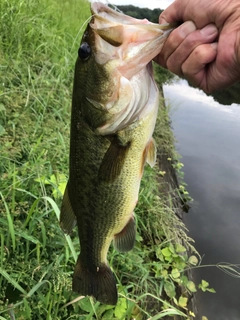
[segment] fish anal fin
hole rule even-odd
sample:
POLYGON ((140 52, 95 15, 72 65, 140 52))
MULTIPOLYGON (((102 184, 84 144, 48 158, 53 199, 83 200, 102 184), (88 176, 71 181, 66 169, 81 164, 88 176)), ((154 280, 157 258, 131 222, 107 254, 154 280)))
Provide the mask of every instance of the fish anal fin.
POLYGON ((68 189, 68 183, 67 185, 64 194, 61 208, 60 217, 60 225, 62 229, 65 233, 69 234, 75 226, 77 221, 69 198, 68 189))
POLYGON ((116 305, 118 297, 117 293, 116 282, 114 275, 110 268, 107 264, 102 264, 99 266, 93 266, 89 268, 82 263, 81 254, 79 255, 74 271, 72 287, 73 291, 85 296, 87 295, 95 297, 97 300, 103 304, 112 305, 116 305))
POLYGON ((125 161, 126 156, 130 146, 130 142, 125 145, 121 145, 118 141, 116 137, 115 139, 112 140, 110 145, 108 149, 103 158, 98 174, 99 179, 106 182, 113 182, 120 174, 125 161))
POLYGON ((131 217, 127 224, 120 233, 116 234, 114 237, 113 243, 115 248, 120 252, 125 252, 129 251, 133 249, 135 243, 136 233, 136 228, 135 221, 134 217, 131 217))

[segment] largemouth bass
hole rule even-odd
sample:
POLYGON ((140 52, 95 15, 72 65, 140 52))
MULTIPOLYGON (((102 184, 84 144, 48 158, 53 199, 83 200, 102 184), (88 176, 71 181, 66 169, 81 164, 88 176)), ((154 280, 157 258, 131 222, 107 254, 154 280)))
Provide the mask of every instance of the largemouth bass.
POLYGON ((151 61, 160 51, 167 37, 171 30, 171 26, 154 24, 144 20, 135 19, 118 12, 99 2, 93 2, 91 6, 92 17, 83 35, 76 61, 72 105, 70 148, 70 170, 69 179, 63 199, 60 218, 60 224, 65 233, 70 233, 77 222, 81 249, 73 276, 73 291, 83 295, 93 296, 102 303, 112 305, 117 304, 117 292, 115 278, 108 264, 107 255, 112 240, 116 249, 121 252, 130 251, 134 246, 136 230, 133 212, 137 202, 140 183, 146 161, 153 167, 156 157, 156 148, 152 136, 156 119, 159 101, 158 90, 153 78, 151 61))

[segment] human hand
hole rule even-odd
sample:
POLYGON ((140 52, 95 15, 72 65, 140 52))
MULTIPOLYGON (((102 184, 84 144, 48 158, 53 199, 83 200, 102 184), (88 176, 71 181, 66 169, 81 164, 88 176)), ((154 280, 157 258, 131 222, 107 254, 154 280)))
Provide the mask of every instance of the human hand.
POLYGON ((166 23, 185 22, 170 34, 161 52, 154 60, 176 74, 185 78, 191 83, 209 93, 229 86, 240 80, 240 0, 221 0, 217 1, 205 0, 174 0, 176 1, 161 14, 159 22, 166 23))

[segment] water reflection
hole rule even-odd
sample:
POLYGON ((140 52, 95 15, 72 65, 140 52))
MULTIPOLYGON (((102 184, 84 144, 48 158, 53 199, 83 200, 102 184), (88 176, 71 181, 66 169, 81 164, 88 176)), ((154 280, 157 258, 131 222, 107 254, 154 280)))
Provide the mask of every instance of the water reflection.
MULTIPOLYGON (((171 105, 171 115, 174 132, 177 140, 177 148, 182 157, 182 162, 184 163, 185 181, 188 185, 188 190, 195 201, 186 220, 191 235, 195 240, 197 249, 203 257, 203 265, 215 264, 221 262, 240 263, 240 105, 222 106, 199 90, 188 87, 183 80, 179 84, 164 87, 164 95, 171 105)), ((207 293, 199 294, 200 306, 200 315, 205 315, 210 320, 240 320, 240 280, 229 276, 214 267, 209 267, 197 270, 196 275, 198 281, 205 279, 216 289, 216 294, 207 293)))

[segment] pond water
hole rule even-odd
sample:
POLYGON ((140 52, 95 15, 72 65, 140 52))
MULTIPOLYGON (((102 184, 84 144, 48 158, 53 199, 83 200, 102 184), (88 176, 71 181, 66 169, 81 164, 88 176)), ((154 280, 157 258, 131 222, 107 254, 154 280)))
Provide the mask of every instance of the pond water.
MULTIPOLYGON (((184 167, 185 181, 188 185, 188 190, 194 201, 189 212, 186 217, 186 224, 190 232, 190 236, 195 239, 195 246, 203 258, 202 265, 215 265, 222 262, 240 264, 240 105, 223 106, 214 101, 211 97, 207 97, 202 91, 190 87, 182 80, 178 83, 164 86, 164 96, 171 107, 170 112, 173 130, 177 141, 176 145, 177 151, 181 154, 184 167)), ((194 274, 198 283, 203 279, 209 282, 211 287, 215 289, 217 293, 199 293, 197 297, 199 302, 199 319, 204 315, 210 320, 240 320, 240 279, 230 276, 213 266, 197 269, 194 274)))

